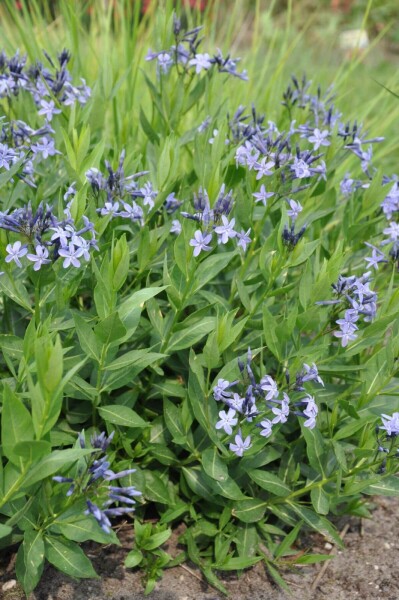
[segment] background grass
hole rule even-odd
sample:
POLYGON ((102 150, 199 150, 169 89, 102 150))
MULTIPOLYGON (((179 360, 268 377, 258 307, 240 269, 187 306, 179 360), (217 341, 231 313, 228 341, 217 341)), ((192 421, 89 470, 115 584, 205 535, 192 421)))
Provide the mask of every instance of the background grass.
MULTIPOLYGON (((171 28, 166 17, 174 3, 192 26, 205 22, 203 52, 219 46, 225 53, 243 56, 243 66, 250 74, 249 83, 238 87, 234 81, 225 81, 223 85, 229 111, 234 111, 240 103, 248 106, 252 102, 272 120, 277 117, 282 91, 286 88, 291 72, 299 76, 304 73, 324 90, 334 83, 339 108, 350 118, 366 121, 372 135, 388 135, 395 128, 399 111, 397 99, 384 89, 381 84, 395 92, 399 92, 399 84, 396 65, 397 59, 387 41, 394 24, 395 10, 386 11, 385 21, 378 21, 382 9, 371 2, 355 3, 357 7, 347 14, 332 12, 327 2, 298 1, 285 3, 262 0, 219 0, 209 3, 204 13, 182 7, 170 0, 152 2, 144 15, 140 1, 120 0, 108 3, 98 0, 85 2, 64 0, 53 4, 23 0, 18 11, 13 1, 6 0, 1 9, 0 33, 5 50, 10 53, 19 48, 32 61, 43 55, 43 48, 53 57, 64 46, 72 52, 72 70, 74 75, 84 77, 93 88, 94 101, 87 118, 93 131, 105 138, 107 147, 118 153, 121 147, 137 151, 142 143, 138 130, 139 108, 149 106, 149 97, 142 73, 153 69, 144 59, 148 48, 159 49, 169 45, 171 28), (339 36, 342 31, 361 26, 368 28, 371 40, 368 50, 349 54, 340 48, 339 36)), ((391 136, 391 141, 376 151, 388 155, 398 147, 397 136, 391 136)))

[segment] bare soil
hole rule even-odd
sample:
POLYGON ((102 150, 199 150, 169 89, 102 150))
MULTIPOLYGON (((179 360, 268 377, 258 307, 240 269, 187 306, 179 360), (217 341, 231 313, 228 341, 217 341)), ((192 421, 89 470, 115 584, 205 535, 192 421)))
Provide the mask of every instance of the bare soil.
MULTIPOLYGON (((230 574, 222 579, 232 600, 329 600, 399 600, 399 500, 394 498, 378 498, 372 520, 352 518, 341 521, 338 525, 345 534, 345 550, 331 549, 319 535, 313 535, 300 541, 301 547, 312 545, 313 552, 332 553, 333 557, 325 568, 321 565, 311 565, 283 574, 292 591, 291 595, 280 590, 270 579, 260 563, 239 578, 230 574)), ((121 547, 110 546, 106 548, 95 545, 86 545, 86 551, 92 560, 100 579, 75 581, 47 565, 41 582, 29 600, 145 600, 220 600, 224 597, 207 584, 196 567, 191 564, 166 570, 163 578, 149 596, 144 597, 140 570, 126 569, 123 565, 124 558, 131 547, 132 535, 130 527, 120 530, 121 547)), ((0 599, 5 600, 23 600, 25 596, 18 583, 7 589, 15 578, 14 566, 15 555, 3 553, 0 559, 0 599)), ((177 534, 171 544, 176 546, 177 534)))

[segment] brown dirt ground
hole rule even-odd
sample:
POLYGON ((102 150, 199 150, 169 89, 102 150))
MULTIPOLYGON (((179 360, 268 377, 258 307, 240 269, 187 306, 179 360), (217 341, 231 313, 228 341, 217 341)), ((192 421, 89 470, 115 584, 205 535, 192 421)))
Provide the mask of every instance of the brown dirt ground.
MULTIPOLYGON (((294 572, 287 571, 284 575, 292 590, 291 596, 283 592, 273 584, 260 563, 254 568, 245 572, 239 579, 233 575, 221 576, 232 600, 324 600, 399 600, 399 501, 394 498, 378 498, 372 520, 362 520, 355 518, 343 520, 338 524, 341 530, 346 530, 345 541, 346 548, 342 551, 330 550, 334 556, 315 586, 315 581, 324 565, 310 565, 294 572)), ((86 545, 86 550, 100 576, 98 580, 73 580, 47 565, 41 582, 29 600, 141 600, 145 598, 138 570, 126 569, 122 563, 131 543, 131 527, 120 531, 122 547, 102 548, 96 545, 86 545)), ((163 578, 149 596, 149 600, 220 600, 224 597, 204 582, 199 571, 192 565, 167 569, 163 578)), ((7 591, 1 590, 4 584, 15 578, 14 568, 15 556, 3 553, 0 559, 0 599, 5 600, 23 600, 25 596, 18 584, 7 591)), ((326 553, 325 540, 315 534, 309 538, 301 540, 301 546, 312 544, 314 552, 326 553)))

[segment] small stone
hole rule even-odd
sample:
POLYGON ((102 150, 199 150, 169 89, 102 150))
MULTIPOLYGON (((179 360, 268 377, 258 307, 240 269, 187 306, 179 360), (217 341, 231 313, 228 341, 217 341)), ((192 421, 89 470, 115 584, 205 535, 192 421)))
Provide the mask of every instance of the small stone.
POLYGON ((385 541, 384 546, 386 549, 390 549, 391 547, 391 546, 387 541, 386 543, 385 541))
POLYGON ((15 587, 16 583, 17 583, 15 579, 11 579, 3 584, 2 589, 4 592, 9 590, 15 587))
POLYGON ((324 546, 325 549, 327 550, 331 550, 333 547, 331 543, 327 542, 326 542, 324 546))
POLYGON ((377 570, 379 570, 379 566, 378 565, 374 565, 374 569, 377 570))

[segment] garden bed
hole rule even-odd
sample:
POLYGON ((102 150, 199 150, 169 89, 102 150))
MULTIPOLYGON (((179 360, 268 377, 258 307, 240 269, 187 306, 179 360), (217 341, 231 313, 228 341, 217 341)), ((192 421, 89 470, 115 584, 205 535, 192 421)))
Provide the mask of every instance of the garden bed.
MULTIPOLYGON (((318 577, 322 567, 318 565, 307 566, 295 572, 286 571, 285 578, 297 600, 313 600, 325 598, 332 600, 396 600, 398 596, 399 567, 397 559, 399 531, 399 507, 396 498, 377 498, 372 520, 353 518, 344 518, 339 522, 340 531, 345 531, 345 549, 341 551, 330 548, 319 535, 301 539, 299 550, 313 544, 313 552, 327 553, 331 550, 335 557, 330 561, 322 576, 318 577)), ((143 600, 147 597, 151 600, 218 600, 224 598, 205 582, 199 570, 193 565, 165 570, 163 579, 158 583, 155 591, 150 596, 143 596, 140 571, 124 568, 123 562, 132 541, 132 530, 129 524, 121 529, 119 535, 122 547, 112 546, 86 545, 87 551, 101 579, 75 581, 48 566, 38 587, 29 600, 143 600)), ((222 578, 232 600, 287 600, 290 596, 271 583, 262 565, 258 564, 253 569, 245 571, 239 579, 232 575, 222 578)), ((1 559, 0 576, 1 587, 15 577, 13 566, 15 555, 7 555, 1 559)), ((17 584, 3 594, 4 600, 23 600, 26 596, 17 584)), ((171 551, 178 541, 176 531, 169 545, 171 551)))

